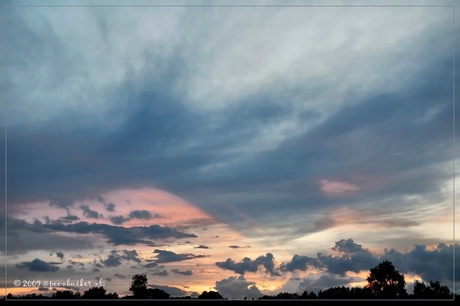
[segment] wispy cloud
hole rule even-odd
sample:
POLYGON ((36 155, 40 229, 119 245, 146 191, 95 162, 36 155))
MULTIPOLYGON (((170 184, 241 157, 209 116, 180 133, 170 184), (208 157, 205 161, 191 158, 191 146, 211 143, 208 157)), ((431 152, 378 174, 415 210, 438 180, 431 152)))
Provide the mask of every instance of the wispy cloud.
POLYGON ((174 262, 178 261, 189 260, 197 258, 203 258, 209 256, 207 255, 197 255, 186 253, 188 254, 177 254, 171 251, 163 250, 156 249, 153 253, 157 254, 156 255, 156 263, 163 263, 174 262))

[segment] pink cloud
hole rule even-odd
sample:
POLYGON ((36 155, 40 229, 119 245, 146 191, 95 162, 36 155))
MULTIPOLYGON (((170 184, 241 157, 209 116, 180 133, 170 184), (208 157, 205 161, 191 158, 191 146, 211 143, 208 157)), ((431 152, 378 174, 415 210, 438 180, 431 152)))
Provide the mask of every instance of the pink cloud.
POLYGON ((321 187, 322 191, 326 193, 326 195, 331 196, 346 196, 356 192, 360 190, 360 187, 356 185, 350 183, 337 181, 327 180, 321 180, 321 187))
POLYGON ((151 188, 145 188, 136 190, 119 190, 103 195, 105 199, 110 201, 116 204, 116 209, 113 215, 120 215, 128 217, 131 211, 148 211, 151 215, 156 217, 152 220, 138 219, 133 218, 123 224, 126 226, 144 226, 153 223, 163 226, 192 226, 202 224, 203 226, 220 223, 216 218, 208 213, 183 199, 168 192, 162 190, 151 188))

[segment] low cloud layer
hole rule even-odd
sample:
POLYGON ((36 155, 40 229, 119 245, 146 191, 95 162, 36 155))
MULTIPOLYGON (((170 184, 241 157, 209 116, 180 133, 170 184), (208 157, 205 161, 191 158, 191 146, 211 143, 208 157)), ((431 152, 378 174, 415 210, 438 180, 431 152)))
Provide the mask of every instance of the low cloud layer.
POLYGON ((114 245, 120 245, 124 244, 129 245, 133 245, 138 243, 143 244, 150 244, 153 242, 147 239, 182 238, 193 238, 198 236, 192 234, 184 233, 168 227, 162 227, 158 225, 153 225, 146 227, 133 227, 127 228, 119 226, 113 226, 105 224, 90 223, 86 222, 81 222, 73 224, 64 224, 57 222, 53 223, 47 224, 38 223, 42 227, 46 230, 85 234, 91 233, 96 234, 101 234, 107 238, 108 238, 107 242, 114 245))
POLYGON ((257 272, 259 269, 261 267, 265 273, 268 273, 273 276, 280 276, 279 272, 275 270, 274 256, 270 252, 265 255, 260 256, 254 260, 247 257, 243 258, 240 262, 236 262, 230 258, 223 262, 216 262, 215 264, 219 267, 223 269, 231 270, 243 275, 247 272, 257 272))
POLYGON ((225 298, 242 299, 246 298, 251 299, 257 299, 263 295, 260 291, 255 282, 247 281, 243 275, 237 276, 239 277, 232 276, 228 278, 217 281, 215 287, 218 292, 225 298))
MULTIPOLYGON (((374 254, 349 238, 337 241, 332 249, 341 253, 338 255, 326 255, 319 253, 314 257, 295 254, 290 261, 281 263, 277 265, 274 264, 273 257, 270 253, 265 256, 261 256, 254 260, 245 257, 239 263, 230 258, 223 262, 216 262, 217 266, 223 269, 231 270, 242 275, 249 272, 256 273, 263 267, 262 271, 268 273, 272 276, 280 276, 287 272, 293 273, 297 271, 322 270, 330 276, 335 275, 341 278, 346 278, 346 273, 351 272, 358 273, 362 271, 367 271, 376 266, 383 260, 391 260, 401 273, 420 275, 424 281, 437 281, 451 283, 453 279, 453 268, 452 263, 454 258, 453 245, 448 246, 444 244, 440 244, 435 248, 430 250, 424 245, 416 245, 409 251, 404 253, 393 249, 386 251, 381 255, 374 254)), ((460 255, 455 252, 455 260, 460 259, 460 255)))

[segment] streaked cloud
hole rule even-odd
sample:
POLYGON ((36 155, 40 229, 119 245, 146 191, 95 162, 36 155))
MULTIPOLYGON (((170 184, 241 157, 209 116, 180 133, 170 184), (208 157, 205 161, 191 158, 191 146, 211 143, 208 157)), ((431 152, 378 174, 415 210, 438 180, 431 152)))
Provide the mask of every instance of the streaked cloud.
POLYGON ((74 233, 89 234, 87 233, 101 234, 108 238, 107 242, 111 244, 118 245, 124 244, 131 245, 139 243, 144 244, 148 244, 152 242, 141 238, 154 239, 160 239, 172 237, 181 238, 192 238, 197 236, 193 234, 184 233, 168 227, 162 227, 158 225, 153 225, 146 227, 134 227, 128 228, 103 224, 83 222, 79 222, 74 224, 64 224, 58 222, 54 223, 48 224, 43 224, 44 228, 49 231, 56 231, 74 233))
POLYGON ((28 271, 33 272, 54 272, 59 271, 60 267, 56 265, 62 264, 60 262, 54 263, 56 262, 46 262, 37 258, 29 262, 23 262, 19 264, 16 265, 17 268, 24 269, 28 269, 28 271))
POLYGON ((208 256, 209 255, 204 255, 184 254, 177 254, 171 251, 156 249, 153 253, 158 254, 154 257, 156 257, 156 263, 163 263, 174 262, 178 261, 189 260, 197 258, 203 258, 208 256))
POLYGON ((204 245, 200 245, 194 248, 201 249, 210 249, 210 247, 204 245))
POLYGON ((188 276, 192 275, 194 273, 190 270, 187 270, 181 271, 178 269, 174 269, 170 271, 174 273, 174 274, 188 276))

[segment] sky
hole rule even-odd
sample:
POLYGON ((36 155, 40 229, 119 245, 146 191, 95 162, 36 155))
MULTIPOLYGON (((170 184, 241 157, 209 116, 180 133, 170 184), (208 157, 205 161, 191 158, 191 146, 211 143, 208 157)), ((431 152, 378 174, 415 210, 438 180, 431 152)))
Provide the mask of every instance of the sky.
POLYGON ((204 291, 217 290, 226 298, 256 298, 266 294, 323 290, 335 286, 364 286, 370 269, 389 259, 405 277, 410 294, 415 280, 438 281, 459 293, 460 257, 456 243, 455 182, 459 180, 454 163, 459 154, 455 146, 458 76, 458 30, 453 27, 455 1, 283 1, 245 1, 246 7, 224 1, 138 1, 136 6, 126 1, 15 1, 1 3, 2 22, 1 91, 1 181, 2 211, 0 220, 5 294, 49 293, 67 289, 86 291, 88 287, 14 287, 14 280, 35 280, 55 282, 103 280, 107 292, 127 295, 132 276, 145 273, 150 287, 163 289, 172 296, 199 295, 204 291))

